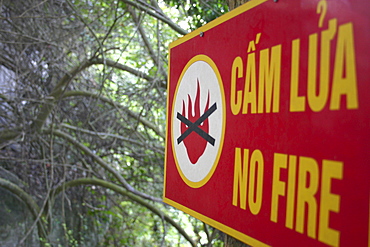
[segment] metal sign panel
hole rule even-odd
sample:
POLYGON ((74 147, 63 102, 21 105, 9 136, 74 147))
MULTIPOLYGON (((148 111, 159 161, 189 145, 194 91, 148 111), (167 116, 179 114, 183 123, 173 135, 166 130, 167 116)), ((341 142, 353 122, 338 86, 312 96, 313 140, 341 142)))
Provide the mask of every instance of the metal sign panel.
POLYGON ((283 0, 277 1, 253 0, 178 40, 170 44, 167 120, 164 197, 165 202, 253 246, 369 246, 370 84, 370 31, 370 2, 366 0, 283 0))

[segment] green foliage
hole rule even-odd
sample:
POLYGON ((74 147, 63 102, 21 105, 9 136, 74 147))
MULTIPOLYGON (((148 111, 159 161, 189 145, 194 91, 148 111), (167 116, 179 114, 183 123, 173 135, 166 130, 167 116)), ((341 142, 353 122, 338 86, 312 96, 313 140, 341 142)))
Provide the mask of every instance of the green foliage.
POLYGON ((168 44, 183 34, 177 23, 187 22, 193 30, 219 16, 227 10, 222 0, 198 1, 186 1, 164 0, 168 5, 154 1, 94 0, 73 0, 59 1, 25 0, 20 4, 5 0, 1 4, 0 21, 0 73, 7 76, 0 76, 0 168, 7 171, 6 179, 24 185, 25 193, 43 208, 34 211, 41 216, 40 222, 45 225, 45 239, 40 232, 30 230, 21 237, 27 240, 38 234, 42 245, 47 246, 192 246, 217 242, 215 238, 210 239, 203 224, 187 215, 160 203, 163 189, 163 174, 167 66, 168 44), (69 188, 62 186, 83 178, 98 178, 117 186, 148 202, 144 205, 126 194, 119 194, 99 186, 82 184, 69 188), (165 219, 162 215, 170 215, 175 223, 165 219))
MULTIPOLYGON (((74 238, 73 234, 73 230, 72 229, 68 229, 65 223, 63 223, 62 226, 64 230, 66 241, 67 239, 68 246, 75 247, 76 247, 80 246, 78 241, 74 238)), ((80 242, 84 243, 83 242, 83 239, 81 239, 80 242)))
POLYGON ((184 11, 188 17, 188 23, 192 30, 196 29, 213 20, 220 16, 228 11, 228 8, 225 0, 190 0, 186 1, 178 0, 164 0, 168 5, 175 7, 184 11))

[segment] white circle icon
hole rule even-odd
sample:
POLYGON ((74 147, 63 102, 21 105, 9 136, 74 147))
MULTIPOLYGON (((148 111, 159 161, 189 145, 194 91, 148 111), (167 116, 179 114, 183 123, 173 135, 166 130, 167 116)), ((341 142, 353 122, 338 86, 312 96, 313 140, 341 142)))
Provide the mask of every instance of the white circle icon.
POLYGON ((184 68, 179 79, 175 93, 172 110, 172 144, 174 152, 174 156, 177 168, 182 178, 190 187, 197 188, 203 186, 211 177, 216 169, 222 148, 225 128, 225 100, 223 86, 220 74, 215 63, 208 56, 202 55, 197 55, 190 60, 184 68))

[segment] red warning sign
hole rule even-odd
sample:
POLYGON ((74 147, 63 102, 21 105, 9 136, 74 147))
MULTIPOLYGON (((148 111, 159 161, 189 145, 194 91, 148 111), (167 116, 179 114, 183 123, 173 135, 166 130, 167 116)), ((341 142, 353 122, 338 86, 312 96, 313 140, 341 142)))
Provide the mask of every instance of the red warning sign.
POLYGON ((169 70, 164 197, 163 201, 252 246, 369 246, 370 158, 369 148, 370 144, 370 48, 370 1, 366 0, 253 0, 218 19, 172 43, 169 52, 169 70))

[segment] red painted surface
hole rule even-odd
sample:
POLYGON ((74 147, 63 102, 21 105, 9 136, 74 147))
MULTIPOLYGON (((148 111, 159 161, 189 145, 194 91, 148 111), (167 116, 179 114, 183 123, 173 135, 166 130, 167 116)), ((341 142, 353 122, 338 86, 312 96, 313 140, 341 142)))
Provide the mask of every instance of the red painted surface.
MULTIPOLYGON (((323 165, 324 161, 337 162, 342 164, 342 178, 331 177, 329 193, 339 198, 339 212, 328 211, 329 222, 327 227, 339 233, 338 244, 331 244, 342 246, 369 246, 369 228, 370 122, 370 54, 369 50, 370 38, 370 3, 366 0, 328 0, 322 27, 318 27, 321 14, 317 14, 318 0, 281 0, 276 3, 272 1, 262 1, 251 9, 251 2, 192 33, 171 45, 169 63, 168 111, 164 201, 250 244, 254 243, 251 239, 273 246, 330 246, 319 239, 320 211, 325 210, 322 206, 323 165), (190 59, 199 54, 204 54, 211 58, 219 69, 224 87, 226 107, 226 127, 221 155, 216 169, 209 181, 199 188, 192 188, 183 181, 176 166, 170 140, 178 138, 171 136, 172 103, 181 72, 190 59), (280 46, 281 50, 279 106, 278 112, 251 113, 251 104, 248 105, 248 114, 233 114, 231 107, 231 83, 233 63, 236 57, 241 57, 243 64, 243 76, 236 79, 236 90, 244 91, 248 54, 255 53, 257 96, 258 103, 259 70, 262 50, 269 49, 271 59, 272 47, 280 46), (303 233, 297 231, 297 222, 298 180, 295 184, 293 222, 293 229, 286 227, 286 196, 279 196, 277 222, 271 221, 274 167, 278 162, 273 158, 279 154, 297 157, 297 170, 294 177, 299 180, 300 157, 310 158, 317 169, 317 179, 311 182, 309 173, 305 173, 308 181, 304 187, 315 186, 309 183, 318 183, 314 198, 316 206, 314 236, 308 234, 308 204, 304 203, 303 233), (248 183, 247 188, 246 209, 242 209, 239 204, 233 205, 235 154, 237 148, 249 150, 249 156, 257 149, 263 154, 263 173, 262 202, 257 214, 253 214, 248 206, 248 183), (335 33, 330 43, 329 54, 329 86, 327 100, 323 108, 314 112, 308 101, 309 36, 316 33, 318 41, 317 46, 316 81, 318 86, 320 78, 322 36, 332 19, 336 19, 335 33), (349 96, 343 93, 339 98, 339 109, 331 108, 335 69, 341 72, 341 78, 346 78, 353 63, 356 80, 351 82, 355 87, 357 95, 357 106, 348 106, 349 96), (298 96, 304 97, 305 111, 291 111, 292 71, 294 66, 292 50, 293 45, 292 40, 300 39, 298 85, 298 96), (349 40, 340 31, 351 25, 354 53, 354 61, 349 61, 349 40), (255 40, 258 33, 262 33, 255 49, 248 50, 250 41, 255 40), (345 46, 341 48, 340 34, 345 46), (336 54, 344 54, 342 59, 336 54), (204 32, 203 38, 198 34, 204 32)), ((288 187, 288 169, 281 168, 278 179, 288 187)), ((202 140, 193 144, 202 146, 202 140)))

